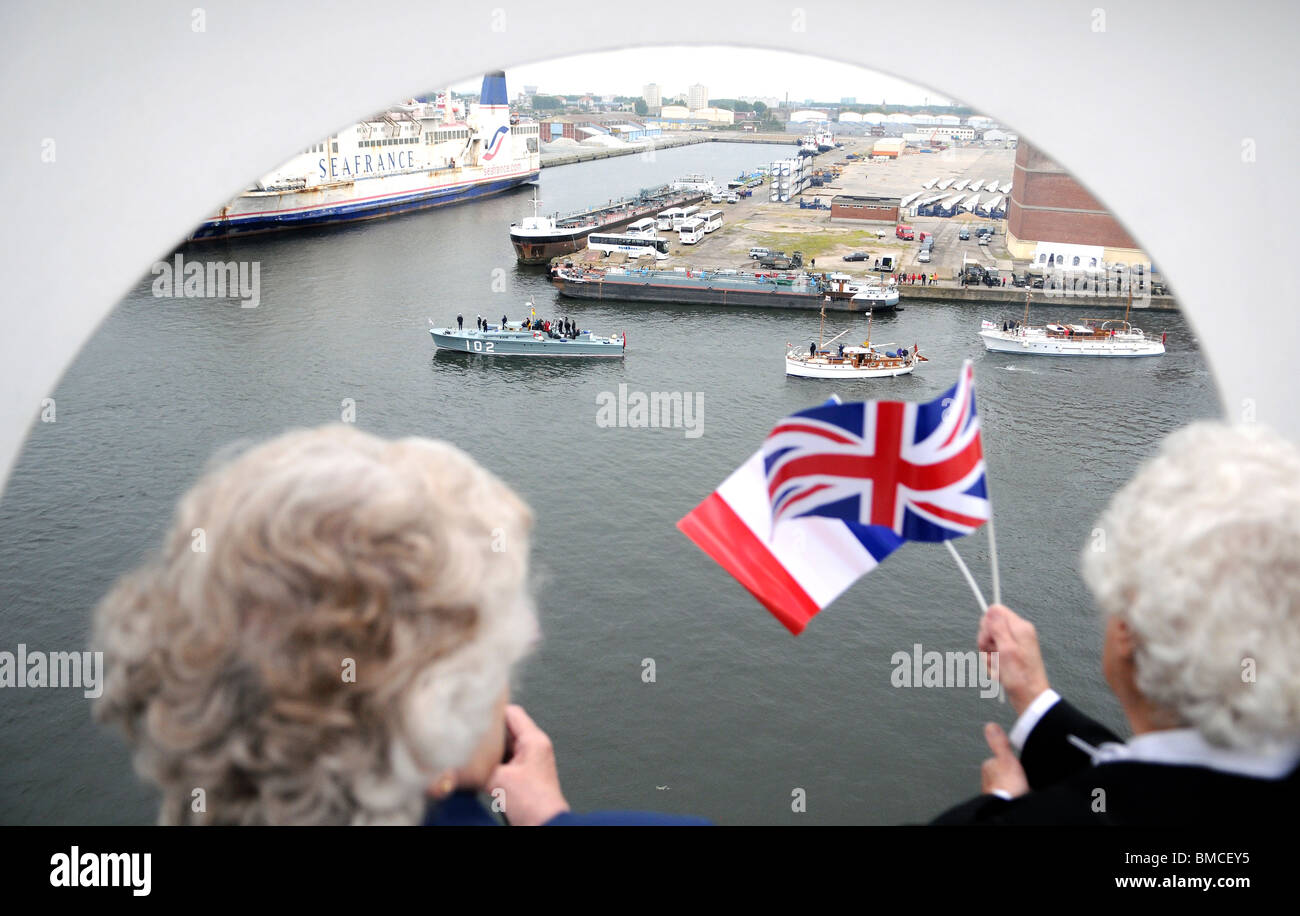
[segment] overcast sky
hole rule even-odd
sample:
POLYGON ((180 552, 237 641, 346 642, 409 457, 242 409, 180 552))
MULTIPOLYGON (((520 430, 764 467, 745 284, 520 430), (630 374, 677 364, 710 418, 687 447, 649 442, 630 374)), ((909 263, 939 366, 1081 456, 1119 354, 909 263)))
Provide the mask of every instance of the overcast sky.
MULTIPOLYGON (((820 101, 838 102, 842 97, 854 97, 862 104, 878 103, 883 99, 896 104, 947 104, 947 99, 925 88, 858 67, 790 53, 727 47, 660 47, 591 54, 507 69, 507 84, 511 99, 526 85, 536 85, 542 94, 576 94, 590 91, 598 95, 640 96, 646 83, 658 82, 666 98, 685 93, 689 85, 699 82, 708 87, 710 98, 735 98, 743 96, 769 96, 800 101, 810 98, 820 101)), ((459 92, 477 92, 482 77, 452 87, 459 92)))

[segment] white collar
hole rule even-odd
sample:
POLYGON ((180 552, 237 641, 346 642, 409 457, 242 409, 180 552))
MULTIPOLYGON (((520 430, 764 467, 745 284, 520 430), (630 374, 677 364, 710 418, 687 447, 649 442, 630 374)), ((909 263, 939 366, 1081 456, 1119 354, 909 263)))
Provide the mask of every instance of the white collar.
POLYGON ((1194 728, 1185 728, 1150 732, 1133 737, 1125 744, 1107 742, 1094 749, 1072 735, 1071 741, 1091 755, 1094 764, 1117 762, 1138 762, 1185 766, 1197 766, 1254 778, 1279 779, 1288 776, 1300 762, 1300 742, 1292 742, 1282 746, 1262 751, 1227 748, 1212 745, 1194 728))

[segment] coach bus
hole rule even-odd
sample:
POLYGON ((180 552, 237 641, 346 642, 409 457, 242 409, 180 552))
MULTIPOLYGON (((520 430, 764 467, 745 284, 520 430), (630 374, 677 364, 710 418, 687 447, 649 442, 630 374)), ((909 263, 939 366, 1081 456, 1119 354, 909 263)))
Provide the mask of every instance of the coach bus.
POLYGON ((660 230, 672 230, 677 228, 681 225, 679 219, 684 211, 680 208, 670 208, 657 214, 656 218, 657 228, 660 230))
POLYGON ((694 244, 700 241, 704 236, 706 232, 705 225, 705 220, 698 217, 691 217, 683 222, 679 230, 679 239, 682 244, 694 244))
POLYGON ((602 251, 607 255, 614 252, 623 252, 630 258, 649 256, 657 260, 663 260, 669 258, 669 244, 667 239, 651 236, 620 234, 600 234, 592 233, 587 240, 587 247, 592 250, 602 251))

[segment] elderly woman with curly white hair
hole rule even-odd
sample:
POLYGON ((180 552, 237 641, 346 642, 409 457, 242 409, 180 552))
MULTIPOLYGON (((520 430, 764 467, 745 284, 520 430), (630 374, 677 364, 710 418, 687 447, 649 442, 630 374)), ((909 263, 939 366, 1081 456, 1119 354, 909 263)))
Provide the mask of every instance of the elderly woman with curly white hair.
POLYGON ((1300 476, 1300 450, 1264 428, 1202 422, 1175 433, 1112 501, 1099 522, 1100 538, 1083 553, 1083 574, 1104 616, 1102 672, 1125 713, 1132 736, 1126 742, 1080 712, 1050 688, 1033 626, 1003 606, 990 607, 979 628, 978 649, 998 653, 998 673, 1018 719, 1008 736, 995 724, 986 725, 986 737, 994 755, 983 767, 984 794, 942 815, 935 823, 1046 823, 1187 825, 1276 819, 1300 800, 1300 476))
POLYGON ((672 818, 626 813, 581 816, 570 813, 559 783, 550 741, 520 707, 507 705, 511 672, 538 637, 537 619, 527 586, 531 510, 509 488, 462 452, 446 443, 415 438, 389 442, 347 426, 287 433, 208 473, 182 498, 159 554, 121 580, 96 611, 96 642, 105 652, 108 677, 96 715, 124 729, 139 773, 161 791, 160 822, 198 824, 492 824, 499 813, 514 824, 683 822, 672 818), (490 791, 492 812, 478 798, 490 791))

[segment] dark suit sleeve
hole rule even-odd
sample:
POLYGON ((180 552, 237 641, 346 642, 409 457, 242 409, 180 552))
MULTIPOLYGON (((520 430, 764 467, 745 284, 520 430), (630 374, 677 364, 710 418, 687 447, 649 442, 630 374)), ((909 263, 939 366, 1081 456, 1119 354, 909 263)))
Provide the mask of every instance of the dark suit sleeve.
POLYGON ((1068 736, 1072 735, 1094 747, 1106 742, 1119 742, 1119 737, 1075 708, 1065 700, 1061 698, 1037 723, 1025 741, 1020 757, 1031 788, 1037 790, 1054 784, 1073 773, 1092 764, 1089 756, 1069 741, 1068 736))
POLYGON ((662 814, 650 812, 622 811, 599 811, 580 814, 568 812, 560 814, 546 822, 545 826, 711 826, 710 822, 698 817, 662 814))
POLYGON ((973 798, 950 809, 931 821, 932 826, 950 826, 971 825, 985 823, 997 823, 1000 815, 1010 807, 1011 802, 991 794, 984 794, 973 798))

